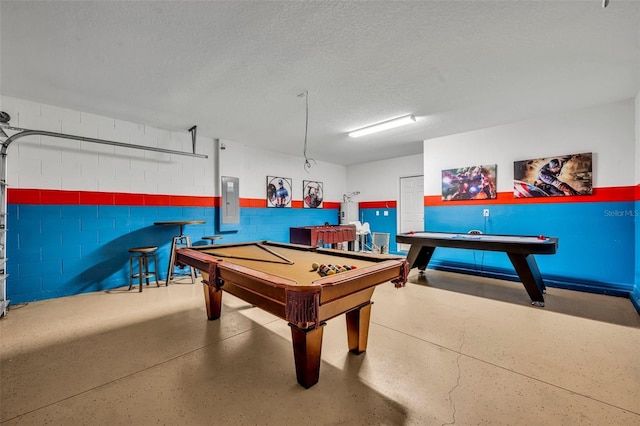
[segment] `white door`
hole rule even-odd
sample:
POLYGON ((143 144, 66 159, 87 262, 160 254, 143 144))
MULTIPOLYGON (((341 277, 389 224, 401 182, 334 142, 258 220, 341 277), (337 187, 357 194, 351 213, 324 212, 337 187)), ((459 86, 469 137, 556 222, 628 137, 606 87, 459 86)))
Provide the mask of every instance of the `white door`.
MULTIPOLYGON (((400 233, 412 231, 424 231, 424 180, 423 176, 413 176, 411 177, 404 177, 400 178, 400 233)), ((407 244, 398 244, 398 251, 408 251, 411 246, 407 244)))

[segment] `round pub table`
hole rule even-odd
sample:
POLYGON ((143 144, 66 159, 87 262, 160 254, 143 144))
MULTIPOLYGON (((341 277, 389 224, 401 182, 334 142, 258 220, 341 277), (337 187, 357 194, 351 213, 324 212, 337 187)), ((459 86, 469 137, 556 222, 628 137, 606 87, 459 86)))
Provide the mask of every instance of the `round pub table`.
MULTIPOLYGON (((184 235, 183 230, 185 225, 204 224, 206 220, 178 220, 174 221, 162 221, 154 222, 154 225, 161 226, 179 226, 179 235, 173 237, 171 247, 168 269, 165 286, 168 285, 170 281, 174 278, 174 274, 176 255, 176 249, 182 247, 191 247, 191 240, 189 236, 184 235)), ((188 265, 192 283, 195 283, 195 275, 196 277, 195 269, 191 266, 188 265)))

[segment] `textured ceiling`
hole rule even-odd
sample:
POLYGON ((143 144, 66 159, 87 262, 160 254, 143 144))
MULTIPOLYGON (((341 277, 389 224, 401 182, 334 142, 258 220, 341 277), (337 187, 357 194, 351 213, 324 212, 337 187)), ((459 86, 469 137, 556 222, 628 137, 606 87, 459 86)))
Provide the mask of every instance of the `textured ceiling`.
POLYGON ((309 91, 308 155, 314 159, 347 165, 422 152, 422 140, 506 123, 564 110, 635 97, 640 87, 640 1, 612 0, 606 9, 600 0, 566 1, 481 1, 343 2, 207 1, 195 2, 125 1, 16 2, 0 1, 1 94, 56 105, 168 129, 185 131, 197 124, 198 135, 226 139, 302 156, 305 131, 305 100, 297 95, 309 91), (416 114, 417 124, 358 139, 347 137, 350 130, 407 113, 416 114))

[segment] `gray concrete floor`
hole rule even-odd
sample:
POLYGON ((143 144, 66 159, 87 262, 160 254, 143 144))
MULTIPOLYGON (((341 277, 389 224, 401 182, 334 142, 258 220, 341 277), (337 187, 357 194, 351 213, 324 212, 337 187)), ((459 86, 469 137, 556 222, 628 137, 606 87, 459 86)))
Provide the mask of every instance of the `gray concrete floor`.
POLYGON ((362 356, 348 353, 344 315, 329 321, 325 330, 319 383, 307 390, 296 383, 290 332, 286 322, 225 293, 222 318, 214 322, 206 319, 201 285, 183 281, 164 287, 147 286, 142 293, 120 289, 14 306, 0 323, 0 420, 3 425, 299 425, 640 425, 640 317, 627 299, 548 288, 545 308, 531 306, 522 284, 428 270, 425 277, 413 270, 406 288, 396 289, 391 283, 376 287, 367 351, 362 356))

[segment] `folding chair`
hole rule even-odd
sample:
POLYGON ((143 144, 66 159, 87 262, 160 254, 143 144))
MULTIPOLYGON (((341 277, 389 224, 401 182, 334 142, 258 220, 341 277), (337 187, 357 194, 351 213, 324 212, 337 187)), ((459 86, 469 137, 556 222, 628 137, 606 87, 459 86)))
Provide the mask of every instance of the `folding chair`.
POLYGON ((372 240, 371 249, 372 253, 383 254, 389 254, 389 249, 390 233, 382 233, 372 232, 372 240))

